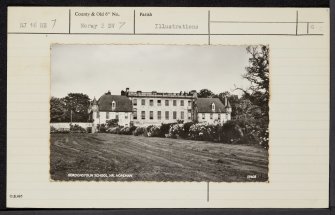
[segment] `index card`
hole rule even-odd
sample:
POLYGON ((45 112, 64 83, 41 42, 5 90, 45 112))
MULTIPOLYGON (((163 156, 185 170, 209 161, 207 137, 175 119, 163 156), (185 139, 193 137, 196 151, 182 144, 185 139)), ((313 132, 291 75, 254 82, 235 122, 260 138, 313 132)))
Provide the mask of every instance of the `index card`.
POLYGON ((180 8, 68 7, 8 7, 7 116, 7 206, 13 208, 201 208, 328 208, 329 146, 329 8, 180 8))

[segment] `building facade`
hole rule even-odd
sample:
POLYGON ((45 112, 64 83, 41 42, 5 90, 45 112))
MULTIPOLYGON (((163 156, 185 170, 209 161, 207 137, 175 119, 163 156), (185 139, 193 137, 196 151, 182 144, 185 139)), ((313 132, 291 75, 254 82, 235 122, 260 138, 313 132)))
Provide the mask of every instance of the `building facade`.
POLYGON ((210 124, 221 124, 225 123, 230 120, 231 120, 231 107, 229 102, 226 97, 225 100, 225 104, 224 104, 217 98, 198 98, 196 101, 196 105, 197 121, 200 122, 206 122, 210 124))
POLYGON ((182 92, 178 93, 163 93, 154 91, 152 92, 140 92, 142 91, 130 92, 128 87, 124 93, 132 102, 133 111, 132 118, 133 124, 137 126, 145 125, 159 125, 163 123, 183 122, 187 122, 194 121, 195 116, 194 109, 194 103, 196 99, 195 94, 182 92))
POLYGON ((93 121, 92 126, 92 132, 96 132, 98 124, 105 124, 108 120, 117 119, 119 125, 127 127, 131 125, 131 119, 133 110, 132 109, 132 104, 128 97, 124 96, 116 95, 112 95, 109 91, 103 95, 97 100, 94 98, 90 105, 89 110, 88 109, 90 119, 93 121))
POLYGON ((93 121, 93 132, 95 132, 98 124, 105 124, 108 120, 117 119, 119 125, 127 127, 133 125, 137 126, 160 125, 163 123, 188 122, 206 122, 210 124, 222 124, 231 119, 231 107, 229 102, 226 97, 224 104, 217 98, 197 98, 197 91, 174 93, 158 92, 154 91, 150 92, 134 91, 130 91, 128 87, 125 91, 121 91, 121 95, 112 95, 108 92, 101 96, 98 100, 94 99, 91 103, 89 110, 90 117, 93 121))

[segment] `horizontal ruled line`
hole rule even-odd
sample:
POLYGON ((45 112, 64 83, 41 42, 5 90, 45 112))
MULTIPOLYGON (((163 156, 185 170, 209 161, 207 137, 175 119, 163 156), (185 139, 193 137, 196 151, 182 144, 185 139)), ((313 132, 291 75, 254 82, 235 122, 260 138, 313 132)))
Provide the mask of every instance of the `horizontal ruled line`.
POLYGON ((300 23, 304 24, 311 23, 309 24, 318 23, 323 23, 325 22, 317 21, 313 21, 309 22, 305 21, 298 22, 280 21, 218 21, 214 20, 210 22, 213 23, 247 23, 245 24, 252 23, 263 23, 278 24, 276 23, 281 24, 285 23, 292 24, 296 24, 296 23, 300 24, 300 23))
MULTIPOLYGON (((200 36, 208 36, 208 33, 200 34, 201 33, 185 34, 179 33, 181 34, 175 33, 135 33, 137 34, 129 33, 69 33, 51 33, 31 32, 33 33, 27 32, 9 32, 6 34, 39 34, 44 35, 51 34, 70 35, 146 35, 148 36, 153 35, 162 36, 166 35, 171 36, 179 36, 177 35, 186 36, 193 36, 191 35, 200 36)), ((261 35, 270 36, 322 36, 325 34, 264 34, 258 33, 260 34, 209 34, 212 36, 238 36, 257 36, 261 35)))

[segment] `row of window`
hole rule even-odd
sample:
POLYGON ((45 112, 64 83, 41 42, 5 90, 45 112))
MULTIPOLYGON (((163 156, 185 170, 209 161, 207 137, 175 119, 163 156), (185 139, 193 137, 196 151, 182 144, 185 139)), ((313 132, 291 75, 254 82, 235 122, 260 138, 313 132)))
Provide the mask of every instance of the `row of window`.
MULTIPOLYGON (((219 112, 218 114, 218 119, 220 120, 221 119, 221 115, 219 112)), ((210 119, 213 119, 213 113, 210 113, 210 119)), ((205 119, 205 113, 202 114, 202 119, 205 119)))
MULTIPOLYGON (((106 112, 106 119, 109 119, 110 115, 109 117, 109 112, 106 112)), ((117 113, 116 112, 115 119, 119 119, 119 114, 117 113)), ((128 114, 127 113, 124 115, 125 119, 128 119, 128 114)), ((101 117, 100 116, 100 112, 97 112, 97 118, 101 117)))
MULTIPOLYGON (((156 115, 156 119, 159 120, 163 119, 162 118, 162 111, 157 111, 156 115)), ((166 111, 165 110, 164 115, 165 120, 169 120, 170 118, 170 111, 166 111)), ((154 118, 154 111, 149 111, 149 119, 153 120, 154 118)), ((172 119, 176 119, 178 118, 177 113, 177 111, 173 111, 172 114, 172 119)), ((141 119, 146 119, 146 113, 145 111, 141 111, 141 119)), ((181 111, 179 116, 182 121, 185 117, 185 113, 182 111, 181 111)), ((133 118, 134 120, 138 119, 137 113, 136 110, 133 114, 133 118)), ((189 113, 188 119, 191 119, 191 117, 189 113)))
MULTIPOLYGON (((142 106, 146 105, 146 99, 141 99, 141 104, 142 106)), ((154 100, 152 99, 149 100, 149 105, 152 106, 154 106, 154 100)), ((162 104, 162 100, 157 100, 157 106, 161 106, 162 104)), ((170 100, 165 100, 165 106, 169 106, 170 104, 170 100)), ((172 102, 173 106, 177 106, 177 100, 172 100, 172 102)), ((137 106, 137 99, 133 99, 133 105, 136 106, 137 106)), ((184 106, 185 104, 184 105, 184 100, 180 100, 180 106, 184 106)), ((193 101, 188 101, 188 106, 191 106, 192 102, 193 101)))
MULTIPOLYGON (((166 110, 164 115, 166 120, 169 120, 170 116, 170 112, 166 110)), ((157 119, 160 120, 162 119, 162 111, 157 111, 157 119)), ((149 119, 154 119, 154 111, 149 111, 149 119)), ((146 119, 146 115, 145 111, 141 111, 141 119, 146 119)), ((173 111, 172 114, 173 119, 177 119, 177 111, 173 111)), ((182 110, 180 113, 180 119, 182 119, 183 120, 185 118, 184 113, 182 110)), ((133 114, 133 119, 136 120, 137 118, 137 112, 136 110, 133 114)), ((106 119, 109 119, 109 112, 106 112, 106 119)), ((119 116, 117 112, 114 118, 119 119, 119 116)), ((218 113, 218 118, 220 121, 221 117, 221 115, 222 114, 218 113)), ((210 113, 210 119, 213 119, 213 113, 210 113)), ((205 117, 205 113, 202 114, 202 118, 204 121, 205 117)), ((125 119, 128 119, 128 114, 125 114, 125 119)), ((191 119, 190 112, 189 110, 189 114, 188 119, 191 119)), ((100 116, 99 112, 97 112, 97 117, 99 118, 100 116)))

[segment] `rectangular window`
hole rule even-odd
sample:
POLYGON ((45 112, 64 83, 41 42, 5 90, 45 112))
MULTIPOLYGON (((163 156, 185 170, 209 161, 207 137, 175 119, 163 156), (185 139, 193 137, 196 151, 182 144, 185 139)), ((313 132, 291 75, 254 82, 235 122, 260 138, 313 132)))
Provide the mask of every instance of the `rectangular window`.
POLYGON ((165 119, 168 120, 169 120, 169 111, 165 111, 165 119))
POLYGON ((158 111, 157 114, 157 119, 160 120, 161 120, 161 111, 158 111))
POLYGON ((190 121, 191 117, 191 110, 188 110, 188 118, 190 121))
POLYGON ((141 101, 141 105, 145 105, 145 99, 142 99, 141 101))
POLYGON ((182 110, 181 115, 181 119, 184 119, 184 112, 182 110))
POLYGON ((173 106, 177 106, 177 100, 173 100, 173 106))
POLYGON ((106 112, 106 119, 109 119, 109 112, 106 112))
POLYGON ((144 119, 145 119, 145 111, 141 111, 141 118, 144 119))
POLYGON ((218 117, 219 121, 221 118, 221 114, 219 112, 218 117))
POLYGON ((149 101, 150 106, 153 106, 154 105, 154 101, 152 100, 149 101))
POLYGON ((177 119, 177 112, 175 111, 173 111, 173 119, 177 119))
POLYGON ((165 100, 165 106, 169 106, 169 100, 165 100))
POLYGON ((193 102, 189 101, 188 102, 188 106, 191 106, 191 103, 193 102))
POLYGON ((117 112, 115 118, 115 119, 119 119, 119 116, 117 112))
POLYGON ((210 113, 210 119, 213 119, 213 113, 210 113))
POLYGON ((161 106, 161 100, 157 100, 157 106, 161 106))
POLYGON ((184 100, 181 100, 180 102, 180 106, 184 106, 184 100))
POLYGON ((150 118, 152 121, 153 117, 153 111, 150 111, 150 118))
POLYGON ((133 119, 136 120, 137 120, 137 111, 134 111, 133 114, 133 119))
POLYGON ((136 106, 137 106, 137 99, 133 99, 133 105, 136 106))
POLYGON ((125 119, 128 119, 128 113, 125 113, 125 119))
POLYGON ((202 119, 205 119, 205 114, 203 112, 202 117, 202 119))
POLYGON ((99 110, 97 113, 97 118, 101 117, 100 116, 99 110))

